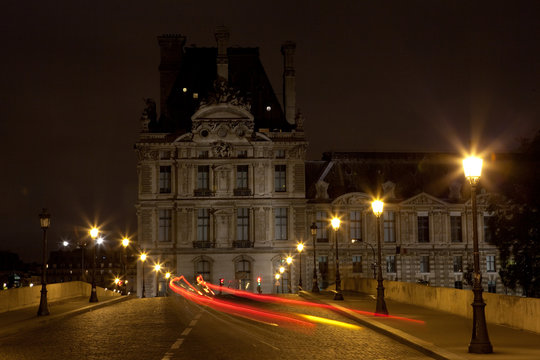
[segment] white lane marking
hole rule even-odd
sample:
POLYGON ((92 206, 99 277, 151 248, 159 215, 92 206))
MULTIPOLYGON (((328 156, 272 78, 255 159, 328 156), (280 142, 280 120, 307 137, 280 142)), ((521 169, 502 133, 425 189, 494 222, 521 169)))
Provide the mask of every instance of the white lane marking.
POLYGON ((170 358, 175 354, 173 353, 167 352, 163 358, 161 359, 164 360, 170 360, 170 358))
POLYGON ((181 345, 183 343, 184 339, 180 338, 171 346, 171 349, 178 349, 181 345))
POLYGON ((201 317, 202 313, 198 313, 194 318, 196 320, 197 320, 201 317))
POLYGON ((181 336, 187 336, 190 332, 192 329, 193 328, 189 327, 187 328, 182 332, 181 336))
POLYGON ((189 325, 190 327, 194 327, 196 325, 197 321, 198 320, 192 320, 189 325))

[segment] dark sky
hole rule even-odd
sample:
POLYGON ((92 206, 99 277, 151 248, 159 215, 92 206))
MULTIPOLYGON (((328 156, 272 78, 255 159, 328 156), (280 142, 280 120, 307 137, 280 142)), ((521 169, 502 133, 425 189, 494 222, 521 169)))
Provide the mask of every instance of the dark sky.
POLYGON ((187 45, 215 46, 213 32, 216 25, 226 25, 231 31, 231 46, 259 46, 262 60, 276 92, 281 97, 282 58, 279 47, 284 40, 296 41, 297 104, 306 117, 305 129, 310 143, 309 159, 319 159, 322 151, 462 151, 471 142, 488 151, 508 151, 516 148, 518 138, 531 137, 540 127, 540 24, 540 1, 318 1, 289 1, 99 0, 25 1, 5 0, 0 13, 1 60, 0 105, 1 202, 0 207, 0 249, 18 252, 25 261, 40 259, 41 233, 37 216, 43 206, 49 208, 53 218, 49 235, 50 249, 56 249, 63 237, 74 239, 74 230, 82 234, 89 223, 101 223, 109 241, 115 241, 123 233, 135 234, 136 162, 133 146, 137 138, 140 115, 144 107, 143 97, 159 98, 159 51, 156 36, 166 33, 180 33, 187 36, 187 45))

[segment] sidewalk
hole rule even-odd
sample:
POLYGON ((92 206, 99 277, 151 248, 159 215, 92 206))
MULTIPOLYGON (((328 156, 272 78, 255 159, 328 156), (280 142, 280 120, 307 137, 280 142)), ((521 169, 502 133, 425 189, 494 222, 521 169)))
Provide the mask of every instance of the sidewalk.
POLYGON ((437 359, 465 359, 482 360, 486 359, 501 360, 513 359, 518 360, 527 360, 540 359, 540 335, 532 332, 524 331, 498 325, 488 324, 488 333, 493 349, 493 354, 468 354, 468 346, 471 338, 472 326, 472 320, 431 309, 386 300, 389 315, 424 321, 423 324, 416 322, 399 319, 361 314, 348 310, 352 309, 374 313, 376 305, 376 297, 366 294, 350 292, 343 292, 345 301, 333 301, 334 293, 326 291, 316 294, 302 290, 299 295, 312 301, 321 302, 336 306, 336 311, 366 326, 393 338, 437 359))
POLYGON ((39 305, 28 307, 22 309, 0 313, 0 337, 10 335, 25 330, 36 327, 48 322, 89 311, 105 306, 110 305, 133 298, 132 296, 107 297, 99 300, 97 303, 89 303, 89 298, 85 296, 68 299, 57 302, 53 302, 48 304, 50 314, 46 316, 37 316, 39 305))

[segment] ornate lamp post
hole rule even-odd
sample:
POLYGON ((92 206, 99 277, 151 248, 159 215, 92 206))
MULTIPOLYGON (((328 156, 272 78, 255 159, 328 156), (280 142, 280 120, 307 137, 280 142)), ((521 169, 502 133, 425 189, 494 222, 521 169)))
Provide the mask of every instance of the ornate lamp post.
MULTIPOLYGON (((284 266, 280 266, 279 271, 279 275, 282 276, 282 275, 285 271, 285 270, 284 266)), ((284 293, 283 288, 283 284, 284 280, 283 278, 281 286, 282 294, 284 293)))
POLYGON ((46 278, 47 262, 47 243, 46 232, 50 224, 50 215, 45 208, 43 209, 41 214, 39 214, 40 221, 41 227, 43 231, 43 241, 42 262, 43 260, 42 269, 41 279, 42 287, 41 292, 40 303, 37 315, 40 316, 44 316, 49 315, 49 312, 47 298, 46 278))
POLYGON ((314 259, 313 272, 313 279, 312 292, 317 293, 319 293, 319 289, 317 279, 317 271, 316 266, 317 268, 316 255, 316 243, 317 225, 313 222, 310 228, 313 241, 313 255, 314 259))
MULTIPOLYGON (((127 246, 128 248, 130 242, 128 238, 126 237, 125 236, 122 240, 123 252, 123 257, 122 262, 123 260, 124 289, 126 290, 127 284, 126 286, 127 278, 127 246)), ((123 291, 124 295, 125 293, 126 295, 127 291, 123 291)))
POLYGON ((482 165, 482 159, 474 157, 470 157, 463 160, 463 164, 465 176, 471 185, 471 197, 473 225, 473 247, 474 269, 473 289, 474 299, 472 304, 473 310, 473 321, 472 336, 468 351, 471 353, 492 353, 492 347, 488 335, 485 314, 485 305, 482 295, 482 278, 480 270, 478 238, 477 212, 476 203, 476 188, 481 175, 482 165))
POLYGON ((95 227, 90 230, 90 235, 93 241, 93 250, 92 254, 93 259, 92 272, 92 277, 91 292, 89 302, 98 302, 97 294, 95 277, 96 263, 96 255, 97 239, 99 234, 99 230, 95 227))
POLYGON ((280 274, 278 273, 275 274, 276 284, 276 293, 280 292, 279 291, 279 287, 278 289, 279 284, 280 274))
POLYGON ((159 274, 161 269, 161 265, 159 264, 155 264, 154 266, 154 270, 156 273, 156 295, 154 296, 158 297, 159 295, 159 274))
POLYGON ((303 243, 299 243, 297 246, 297 249, 299 253, 299 291, 302 287, 302 252, 304 248, 304 247, 303 243))
POLYGON ((372 203, 373 212, 376 217, 377 235, 378 257, 377 266, 377 293, 376 314, 383 314, 387 316, 388 312, 384 298, 384 291, 382 271, 381 264, 382 263, 380 231, 380 216, 382 215, 384 203, 380 200, 374 200, 372 203))
POLYGON ((344 300, 341 290, 341 282, 339 268, 339 262, 338 239, 338 232, 340 225, 340 219, 336 217, 334 217, 331 221, 332 228, 334 229, 335 237, 335 247, 336 269, 336 273, 335 277, 336 287, 336 292, 334 296, 334 300, 344 300))
POLYGON ((145 262, 147 258, 147 254, 143 252, 140 256, 140 259, 142 263, 142 289, 141 298, 145 298, 145 285, 144 270, 145 262))
POLYGON ((288 265, 288 292, 291 293, 292 293, 292 288, 291 284, 292 280, 291 271, 292 257, 290 256, 289 255, 286 259, 286 261, 288 265))

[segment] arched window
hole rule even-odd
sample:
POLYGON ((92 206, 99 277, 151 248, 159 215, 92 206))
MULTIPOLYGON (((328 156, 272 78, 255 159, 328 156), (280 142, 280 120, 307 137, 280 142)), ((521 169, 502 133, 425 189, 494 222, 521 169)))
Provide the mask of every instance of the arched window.
POLYGON ((240 289, 243 290, 249 290, 251 283, 251 262, 245 259, 241 259, 235 262, 235 278, 240 289))
POLYGON ((197 278, 198 275, 201 275, 205 281, 210 282, 211 282, 211 273, 210 262, 206 260, 202 259, 196 263, 196 272, 194 277, 197 278))

